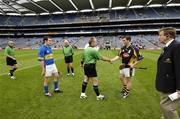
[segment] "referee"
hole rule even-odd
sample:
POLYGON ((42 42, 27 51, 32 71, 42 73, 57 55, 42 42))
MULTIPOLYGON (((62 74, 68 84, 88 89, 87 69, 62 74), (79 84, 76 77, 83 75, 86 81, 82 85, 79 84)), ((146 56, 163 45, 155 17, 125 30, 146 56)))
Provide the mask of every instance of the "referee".
POLYGON ((67 73, 68 71, 67 76, 71 75, 70 74, 70 68, 71 70, 73 78, 74 76, 74 72, 73 61, 73 57, 74 51, 71 45, 70 45, 68 40, 64 40, 64 44, 63 51, 65 62, 67 66, 67 73))
POLYGON ((6 63, 9 67, 10 65, 10 72, 8 73, 8 77, 9 75, 12 80, 16 79, 14 76, 15 69, 16 71, 18 67, 17 64, 17 62, 15 56, 15 52, 13 48, 14 44, 14 42, 12 41, 8 41, 8 44, 5 49, 6 63))
POLYGON ((84 70, 85 78, 82 83, 82 91, 80 97, 82 99, 86 99, 87 97, 87 95, 85 93, 86 88, 89 81, 90 80, 92 80, 93 84, 93 88, 96 94, 97 98, 95 99, 100 100, 106 99, 105 98, 105 96, 100 94, 98 87, 97 73, 96 70, 96 62, 97 60, 101 60, 105 61, 110 62, 110 59, 109 59, 105 57, 100 55, 100 53, 93 47, 96 47, 97 43, 97 41, 95 37, 91 37, 93 38, 90 38, 89 43, 89 47, 87 47, 84 51, 83 55, 82 56, 81 66, 84 66, 84 70))

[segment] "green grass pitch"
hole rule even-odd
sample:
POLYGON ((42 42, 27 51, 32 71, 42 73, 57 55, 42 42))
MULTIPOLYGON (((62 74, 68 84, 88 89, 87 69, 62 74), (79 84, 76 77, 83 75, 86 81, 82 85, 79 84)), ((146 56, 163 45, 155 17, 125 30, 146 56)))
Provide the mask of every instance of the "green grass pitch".
MULTIPOLYGON (((43 78, 41 75, 41 70, 39 64, 37 60, 37 50, 16 50, 16 56, 18 62, 21 66, 15 74, 17 80, 11 80, 7 75, 9 68, 5 64, 5 60, 3 51, 0 51, 0 119, 159 119, 160 114, 159 101, 159 95, 155 88, 156 61, 161 51, 141 51, 145 59, 137 67, 147 67, 147 70, 137 69, 136 71, 136 75, 133 80, 133 84, 130 96, 126 99, 122 99, 119 92, 121 88, 119 77, 119 72, 118 68, 120 64, 120 60, 115 62, 112 64, 102 61, 98 61, 97 66, 99 85, 100 90, 103 95, 107 96, 108 99, 104 101, 97 101, 93 89, 92 82, 89 83, 86 92, 88 99, 86 100, 82 100, 79 98, 81 90, 81 84, 84 77, 83 74, 83 70, 80 66, 80 59, 82 50, 75 51, 74 62, 75 72, 75 76, 74 80, 71 76, 67 77, 66 74, 66 69, 62 53, 60 50, 55 50, 54 53, 55 61, 58 68, 61 73, 61 79, 59 85, 60 89, 64 91, 62 94, 53 94, 52 98, 45 97, 43 91, 43 78)), ((112 58, 117 54, 117 51, 112 50, 110 51, 100 51, 102 55, 112 58)), ((50 80, 49 88, 52 93, 53 90, 53 80, 50 80)))

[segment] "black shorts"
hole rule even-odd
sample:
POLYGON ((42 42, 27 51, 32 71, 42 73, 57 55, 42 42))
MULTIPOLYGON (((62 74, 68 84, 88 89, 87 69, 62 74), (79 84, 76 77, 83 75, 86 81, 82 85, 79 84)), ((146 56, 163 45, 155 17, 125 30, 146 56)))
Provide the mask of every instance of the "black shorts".
POLYGON ((18 63, 17 62, 17 61, 11 58, 7 57, 6 58, 6 62, 8 66, 13 66, 18 63))
POLYGON ((72 55, 70 56, 65 56, 65 63, 72 63, 73 61, 73 56, 72 55))
POLYGON ((85 64, 84 67, 84 74, 88 77, 97 77, 96 64, 85 64))

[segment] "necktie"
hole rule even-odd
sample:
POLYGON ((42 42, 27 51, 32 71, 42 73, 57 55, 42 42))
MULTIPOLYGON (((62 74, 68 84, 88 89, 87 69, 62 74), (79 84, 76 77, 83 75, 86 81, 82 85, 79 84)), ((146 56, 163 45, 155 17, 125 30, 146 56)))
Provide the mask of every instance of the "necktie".
POLYGON ((167 52, 167 47, 166 46, 164 47, 163 48, 164 53, 166 50, 167 52))
POLYGON ((165 54, 163 53, 167 51, 167 47, 165 47, 167 46, 163 47, 161 54, 161 55, 165 54))

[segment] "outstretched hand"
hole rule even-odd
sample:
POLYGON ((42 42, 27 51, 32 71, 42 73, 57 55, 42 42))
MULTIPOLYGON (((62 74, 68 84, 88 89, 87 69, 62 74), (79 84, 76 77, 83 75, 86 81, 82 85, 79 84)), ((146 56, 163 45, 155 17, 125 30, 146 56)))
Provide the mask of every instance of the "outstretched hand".
POLYGON ((109 61, 110 64, 113 64, 113 62, 111 58, 109 61))
POLYGON ((130 65, 130 69, 131 67, 132 69, 136 67, 134 65, 130 65))

